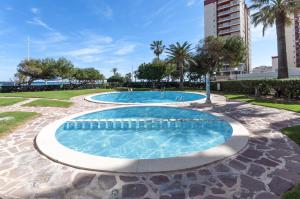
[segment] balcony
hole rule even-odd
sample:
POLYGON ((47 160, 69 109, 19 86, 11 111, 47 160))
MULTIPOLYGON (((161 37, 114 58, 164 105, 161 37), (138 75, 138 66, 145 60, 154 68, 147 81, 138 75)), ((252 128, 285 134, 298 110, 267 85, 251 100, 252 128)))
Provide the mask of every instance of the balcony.
POLYGON ((233 1, 229 3, 224 5, 218 6, 218 11, 221 10, 229 8, 235 6, 239 5, 239 1, 238 0, 234 0, 236 1, 233 1))
POLYGON ((239 12, 239 7, 235 6, 237 7, 233 7, 225 11, 221 12, 218 13, 218 15, 219 17, 225 15, 231 14, 232 13, 239 12))

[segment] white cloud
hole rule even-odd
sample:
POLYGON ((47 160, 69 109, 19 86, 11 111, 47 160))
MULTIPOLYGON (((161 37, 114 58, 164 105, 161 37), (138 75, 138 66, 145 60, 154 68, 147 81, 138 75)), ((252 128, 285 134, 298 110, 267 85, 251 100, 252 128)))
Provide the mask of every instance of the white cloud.
POLYGON ((55 30, 52 28, 47 24, 40 18, 39 17, 35 17, 31 20, 27 21, 28 25, 29 24, 40 26, 50 31, 51 31, 55 30))
POLYGON ((81 48, 83 49, 73 50, 65 53, 65 54, 73 57, 84 56, 89 56, 101 53, 103 51, 98 48, 81 48))
POLYGON ((187 5, 188 7, 193 6, 196 2, 196 0, 187 0, 187 5))
POLYGON ((38 14, 40 11, 38 8, 34 7, 33 7, 29 10, 34 14, 38 14))
POLYGON ((117 55, 125 55, 129 54, 133 52, 136 46, 135 44, 130 44, 126 45, 118 49, 115 53, 117 55))

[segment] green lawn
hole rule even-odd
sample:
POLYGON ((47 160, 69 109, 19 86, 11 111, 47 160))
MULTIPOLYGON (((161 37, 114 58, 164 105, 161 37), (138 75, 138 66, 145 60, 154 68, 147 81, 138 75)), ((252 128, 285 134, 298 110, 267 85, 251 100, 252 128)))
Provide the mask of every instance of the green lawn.
POLYGON ((58 100, 42 99, 38 99, 36 100, 35 100, 31 102, 24 104, 23 106, 41 107, 66 107, 64 108, 70 107, 73 103, 71 102, 58 100))
POLYGON ((3 112, 5 113, 0 113, 0 118, 6 118, 9 120, 0 120, 0 136, 10 132, 17 127, 22 124, 38 115, 37 113, 33 112, 3 112))
MULTIPOLYGON (((290 127, 282 130, 282 132, 286 135, 296 143, 299 145, 300 145, 300 126, 296 126, 294 127, 290 127)), ((299 184, 292 190, 284 194, 282 198, 285 199, 299 199, 300 197, 300 184, 299 184)))
POLYGON ((277 103, 270 100, 258 99, 244 95, 236 94, 225 94, 224 96, 229 100, 235 100, 250 103, 257 105, 274 108, 287 110, 300 113, 300 104, 284 103, 277 103))
POLYGON ((104 89, 86 89, 84 90, 73 90, 53 91, 46 91, 30 92, 26 92, 6 93, 0 93, 0 97, 15 97, 34 98, 39 98, 56 99, 67 100, 71 98, 76 96, 90 94, 94 93, 98 93, 112 91, 114 90, 104 89))
POLYGON ((0 106, 7 106, 15 104, 21 102, 25 100, 24 98, 0 98, 0 106))

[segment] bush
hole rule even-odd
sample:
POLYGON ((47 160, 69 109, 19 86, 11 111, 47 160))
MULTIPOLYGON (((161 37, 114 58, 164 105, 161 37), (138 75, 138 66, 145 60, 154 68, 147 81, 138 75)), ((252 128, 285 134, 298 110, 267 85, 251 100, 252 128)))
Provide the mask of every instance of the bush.
POLYGON ((264 96, 272 94, 276 97, 287 97, 291 99, 298 99, 300 95, 300 80, 292 79, 278 80, 273 79, 275 80, 248 80, 232 81, 212 82, 212 90, 217 91, 217 83, 221 83, 221 91, 223 92, 234 93, 238 93, 252 95, 258 94, 259 95, 264 96))
POLYGON ((17 86, 0 86, 0 93, 20 92, 39 91, 46 91, 63 90, 86 89, 106 88, 108 84, 85 84, 81 85, 77 84, 63 84, 61 85, 33 85, 27 86, 29 85, 17 86))

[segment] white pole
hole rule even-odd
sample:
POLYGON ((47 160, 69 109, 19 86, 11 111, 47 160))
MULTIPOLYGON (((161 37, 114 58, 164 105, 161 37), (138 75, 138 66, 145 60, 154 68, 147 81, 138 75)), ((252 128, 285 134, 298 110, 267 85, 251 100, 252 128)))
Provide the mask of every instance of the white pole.
POLYGON ((30 57, 30 38, 28 35, 27 40, 27 61, 29 61, 30 57))

